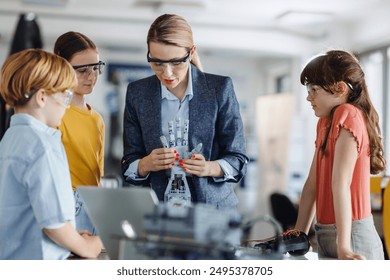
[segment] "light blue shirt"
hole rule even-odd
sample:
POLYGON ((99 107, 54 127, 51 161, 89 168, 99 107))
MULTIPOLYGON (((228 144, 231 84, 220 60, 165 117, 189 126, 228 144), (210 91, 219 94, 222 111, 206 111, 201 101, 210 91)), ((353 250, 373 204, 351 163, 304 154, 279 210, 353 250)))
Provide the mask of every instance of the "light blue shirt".
MULTIPOLYGON (((189 101, 192 99, 193 95, 192 76, 191 69, 189 66, 189 75, 188 82, 184 97, 182 100, 179 99, 173 94, 161 83, 161 96, 162 100, 161 107, 161 122, 163 135, 169 140, 168 126, 168 122, 172 120, 175 125, 175 120, 180 118, 183 125, 183 121, 189 118, 189 101)), ((234 178, 233 176, 237 175, 238 173, 226 160, 220 159, 217 161, 221 167, 224 173, 224 177, 218 178, 214 178, 214 181, 219 182, 234 178)), ((140 177, 138 173, 138 169, 139 159, 130 164, 124 175, 129 177, 134 180, 145 180, 148 176, 144 177, 140 177)))
POLYGON ((43 231, 44 228, 57 228, 63 226, 65 222, 70 221, 74 224, 75 214, 75 207, 67 158, 61 140, 61 133, 57 130, 48 126, 27 114, 14 114, 11 119, 11 124, 0 143, 0 259, 65 259, 70 255, 69 251, 53 242, 43 231))

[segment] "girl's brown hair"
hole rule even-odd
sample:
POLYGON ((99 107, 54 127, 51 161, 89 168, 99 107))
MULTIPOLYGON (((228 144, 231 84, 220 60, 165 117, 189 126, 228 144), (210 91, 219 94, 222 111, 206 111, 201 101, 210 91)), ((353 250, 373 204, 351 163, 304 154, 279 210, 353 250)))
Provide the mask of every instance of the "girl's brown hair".
POLYGON ((72 60, 73 55, 79 52, 89 49, 97 50, 97 48, 93 41, 84 34, 77 32, 71 31, 66 33, 65 33, 58 37, 55 43, 54 48, 54 53, 64 58, 68 61, 72 60))
MULTIPOLYGON (((348 85, 350 91, 347 102, 360 109, 363 113, 366 121, 370 145, 370 170, 371 174, 377 174, 386 169, 386 161, 384 157, 384 151, 379 124, 379 117, 370 99, 365 79, 365 75, 357 58, 351 53, 341 50, 331 50, 322 55, 318 56, 310 61, 303 70, 300 77, 301 84, 306 85, 311 84, 321 86, 325 91, 335 94, 334 88, 337 83, 343 81, 348 85)), ((331 127, 328 127, 325 140, 320 149, 325 153, 328 137, 331 127)), ((332 119, 336 106, 331 112, 330 118, 332 119)))

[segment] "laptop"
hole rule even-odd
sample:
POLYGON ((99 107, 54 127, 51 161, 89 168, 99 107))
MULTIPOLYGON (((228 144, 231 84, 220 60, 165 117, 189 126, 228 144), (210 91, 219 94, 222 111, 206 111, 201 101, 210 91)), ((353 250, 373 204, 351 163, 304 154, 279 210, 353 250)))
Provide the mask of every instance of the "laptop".
POLYGON ((103 243, 109 259, 140 259, 145 258, 141 255, 137 254, 136 248, 129 242, 123 242, 126 236, 132 235, 140 237, 143 235, 143 220, 145 215, 152 213, 158 203, 158 199, 153 190, 148 187, 140 187, 104 188, 93 186, 81 186, 77 188, 85 204, 87 213, 103 243), (131 233, 125 231, 130 228, 131 233))

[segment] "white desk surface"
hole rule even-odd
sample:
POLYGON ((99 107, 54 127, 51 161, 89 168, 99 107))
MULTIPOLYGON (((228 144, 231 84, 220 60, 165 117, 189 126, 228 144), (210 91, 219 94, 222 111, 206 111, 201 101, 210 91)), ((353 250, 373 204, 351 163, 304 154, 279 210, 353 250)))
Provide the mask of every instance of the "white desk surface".
POLYGON ((283 260, 318 260, 318 254, 315 252, 309 252, 304 255, 300 256, 293 256, 288 253, 287 252, 283 260))

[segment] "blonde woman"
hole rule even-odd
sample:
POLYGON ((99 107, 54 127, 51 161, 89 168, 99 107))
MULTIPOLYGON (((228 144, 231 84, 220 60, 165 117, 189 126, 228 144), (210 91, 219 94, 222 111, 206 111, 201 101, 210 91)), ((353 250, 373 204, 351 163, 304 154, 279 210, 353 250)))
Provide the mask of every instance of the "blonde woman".
POLYGON ((147 38, 148 53, 146 58, 156 75, 128 84, 124 117, 124 155, 122 161, 122 169, 125 180, 133 184, 150 185, 160 200, 164 202, 164 195, 169 179, 168 171, 174 166, 180 166, 185 173, 190 189, 192 202, 208 203, 219 208, 235 208, 238 202, 231 183, 238 183, 246 173, 247 160, 243 126, 233 84, 231 78, 203 72, 197 52, 197 47, 193 40, 191 27, 184 18, 173 14, 165 14, 158 17, 150 27, 147 38), (188 119, 188 150, 191 151, 202 142, 202 150, 197 152, 190 158, 184 158, 173 148, 179 141, 172 143, 171 147, 163 147, 160 141, 160 135, 170 140, 169 123, 181 122, 182 128, 188 119))

